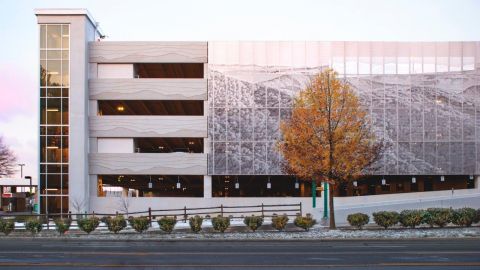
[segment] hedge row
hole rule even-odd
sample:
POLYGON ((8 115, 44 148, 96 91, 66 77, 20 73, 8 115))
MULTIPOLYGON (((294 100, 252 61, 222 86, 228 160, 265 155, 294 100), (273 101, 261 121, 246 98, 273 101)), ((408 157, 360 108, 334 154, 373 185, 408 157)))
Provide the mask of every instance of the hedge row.
MULTIPOLYGON (((108 230, 116 234, 127 227, 127 222, 136 231, 140 233, 144 232, 149 228, 150 224, 148 217, 143 216, 139 217, 130 217, 126 219, 120 214, 115 216, 101 218, 95 217, 85 217, 77 220, 77 224, 79 229, 89 234, 94 231, 103 221, 107 226, 108 230)), ((316 224, 316 220, 309 214, 305 216, 297 215, 294 221, 294 225, 307 231, 316 224)), ((211 218, 212 224, 214 230, 223 233, 230 227, 230 217, 225 217, 219 216, 211 218)), ((25 229, 35 235, 41 231, 45 222, 41 219, 37 218, 30 218, 25 220, 25 229)), ((168 233, 172 232, 177 222, 176 217, 163 217, 157 220, 161 231, 168 233)), ((244 218, 244 223, 251 231, 255 231, 262 225, 264 220, 261 216, 252 215, 244 218)), ((275 213, 272 217, 272 227, 280 231, 284 230, 289 220, 288 215, 276 215, 275 213)), ((62 235, 69 230, 72 220, 65 218, 60 218, 54 220, 56 230, 62 235)), ((197 233, 201 231, 204 218, 197 215, 188 219, 191 232, 197 233)), ((0 231, 7 235, 14 230, 14 219, 4 219, 0 218, 0 231)))
MULTIPOLYGON (((458 226, 467 227, 471 226, 472 224, 480 222, 480 209, 476 210, 472 208, 462 208, 458 209, 446 208, 429 208, 425 210, 404 210, 399 213, 395 211, 385 211, 375 212, 372 214, 374 222, 378 225, 386 229, 400 223, 401 226, 411 228, 424 224, 434 227, 434 226, 443 227, 451 223, 458 226)), ((370 221, 370 217, 363 213, 355 213, 347 216, 347 220, 350 225, 360 229, 370 221)))

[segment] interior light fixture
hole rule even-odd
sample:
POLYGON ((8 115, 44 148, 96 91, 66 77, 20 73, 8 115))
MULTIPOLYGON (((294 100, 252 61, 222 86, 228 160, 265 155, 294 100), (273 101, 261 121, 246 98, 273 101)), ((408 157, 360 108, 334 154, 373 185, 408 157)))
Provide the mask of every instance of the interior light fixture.
POLYGON ((238 175, 236 178, 235 189, 239 189, 238 175))
POLYGON ((445 181, 445 177, 443 176, 444 175, 440 176, 440 181, 443 182, 445 181))
POLYGON ((189 141, 188 145, 189 144, 190 145, 194 145, 196 143, 193 141, 189 141))
POLYGON ((118 105, 120 106, 117 106, 116 110, 117 108, 117 111, 123 112, 124 111, 124 107, 122 105, 118 105))
POLYGON ((384 178, 382 178, 381 183, 382 185, 386 185, 386 179, 384 178))
POLYGON ((59 108, 53 108, 55 107, 51 108, 47 108, 46 111, 49 112, 59 112, 59 108))
POLYGON ((353 181, 353 186, 356 187, 357 187, 358 184, 357 181, 353 181))
POLYGON ((416 177, 412 177, 411 181, 412 183, 416 183, 416 177))
POLYGON ((176 183, 176 188, 179 189, 181 188, 180 178, 178 175, 177 185, 176 183))
POLYGON ((45 148, 50 149, 57 149, 60 147, 56 146, 48 146, 45 148))
POLYGON ((295 189, 299 189, 299 183, 297 178, 296 177, 295 185, 295 189))
POLYGON ((270 175, 269 177, 268 175, 267 189, 271 189, 270 175))
POLYGON ((473 180, 474 178, 473 174, 472 176, 471 174, 469 177, 470 180, 473 180))
POLYGON ((149 177, 150 179, 149 180, 148 187, 150 190, 153 186, 151 179, 151 176, 149 177))
POLYGON ((59 72, 54 71, 50 71, 46 73, 49 75, 59 75, 59 72))
POLYGON ((137 180, 133 179, 130 179, 130 182, 135 182, 137 180))

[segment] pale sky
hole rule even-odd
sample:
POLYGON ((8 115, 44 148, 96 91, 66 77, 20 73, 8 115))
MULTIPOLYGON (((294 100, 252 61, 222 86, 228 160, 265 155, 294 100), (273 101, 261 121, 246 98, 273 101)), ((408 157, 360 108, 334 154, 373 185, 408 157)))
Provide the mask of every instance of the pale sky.
POLYGON ((25 163, 24 174, 37 177, 38 165, 38 34, 33 8, 87 8, 98 22, 109 40, 282 40, 328 40, 401 41, 480 41, 480 1, 470 0, 334 0, 293 0, 289 1, 277 0, 168 0, 136 0, 132 1, 110 0, 61 1, 49 0, 0 0, 0 134, 17 155, 19 163, 25 163))

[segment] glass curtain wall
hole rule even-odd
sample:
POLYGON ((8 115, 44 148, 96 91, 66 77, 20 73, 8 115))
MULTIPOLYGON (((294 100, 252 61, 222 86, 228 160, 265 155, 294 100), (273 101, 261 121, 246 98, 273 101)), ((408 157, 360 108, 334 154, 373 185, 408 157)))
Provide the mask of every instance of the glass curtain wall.
POLYGON ((69 24, 41 24, 40 27, 40 188, 40 209, 41 213, 64 213, 68 212, 68 194, 69 124, 69 90, 70 78, 69 74, 70 44, 69 24))

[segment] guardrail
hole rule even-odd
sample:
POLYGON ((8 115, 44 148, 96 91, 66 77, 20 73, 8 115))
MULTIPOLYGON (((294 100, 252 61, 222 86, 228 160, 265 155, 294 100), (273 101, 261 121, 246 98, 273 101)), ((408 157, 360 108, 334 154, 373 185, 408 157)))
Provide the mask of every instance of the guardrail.
POLYGON ((54 227, 51 222, 58 218, 68 218, 73 221, 94 216, 99 217, 103 217, 119 215, 123 215, 128 217, 133 216, 148 216, 150 224, 157 218, 166 216, 173 217, 186 223, 190 217, 197 215, 205 217, 214 217, 218 215, 223 216, 228 216, 232 218, 242 218, 251 215, 255 215, 264 217, 271 217, 275 214, 291 216, 302 215, 302 202, 296 204, 265 204, 241 206, 227 206, 223 205, 211 207, 204 207, 192 208, 186 207, 174 209, 151 209, 150 207, 145 211, 128 212, 104 213, 72 213, 70 212, 61 214, 59 213, 32 214, 14 214, 10 213, 0 214, 0 218, 12 218, 16 219, 18 223, 25 225, 25 220, 32 218, 37 218, 43 220, 44 226, 47 230, 54 227))

